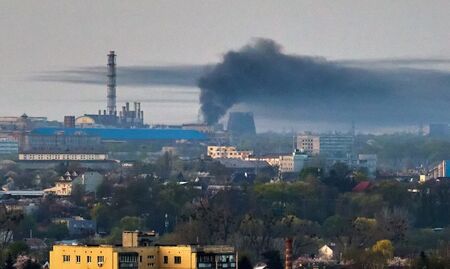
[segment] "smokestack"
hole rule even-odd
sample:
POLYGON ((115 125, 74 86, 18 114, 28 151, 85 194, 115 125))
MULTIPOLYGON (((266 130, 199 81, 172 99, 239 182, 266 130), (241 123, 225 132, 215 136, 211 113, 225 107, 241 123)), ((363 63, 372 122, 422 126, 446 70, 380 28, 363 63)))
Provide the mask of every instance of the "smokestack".
POLYGON ((108 71, 107 75, 108 79, 107 86, 107 109, 108 115, 116 115, 116 55, 114 51, 110 51, 108 55, 108 71))
POLYGON ((292 238, 286 238, 285 241, 285 269, 292 269, 292 238))

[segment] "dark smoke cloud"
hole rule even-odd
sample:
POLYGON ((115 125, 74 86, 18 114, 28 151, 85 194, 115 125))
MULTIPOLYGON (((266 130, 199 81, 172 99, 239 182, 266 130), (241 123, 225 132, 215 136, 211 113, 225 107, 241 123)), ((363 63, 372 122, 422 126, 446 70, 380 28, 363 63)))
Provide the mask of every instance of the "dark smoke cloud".
MULTIPOLYGON (((450 115, 447 111, 450 103, 450 74, 441 71, 421 70, 406 68, 372 68, 372 64, 369 60, 365 68, 354 66, 355 61, 339 62, 328 61, 323 58, 283 54, 280 46, 271 40, 258 39, 237 51, 230 51, 225 54, 222 61, 216 65, 205 75, 199 79, 198 85, 201 89, 200 102, 205 121, 209 123, 215 123, 234 105, 243 104, 264 112, 269 117, 283 119, 298 119, 323 122, 349 122, 354 121, 372 124, 402 125, 436 121, 450 121, 450 115)), ((422 59, 398 60, 381 60, 385 63, 399 64, 442 63, 439 59, 426 61, 422 59)), ((442 60, 444 64, 449 60, 442 60)))

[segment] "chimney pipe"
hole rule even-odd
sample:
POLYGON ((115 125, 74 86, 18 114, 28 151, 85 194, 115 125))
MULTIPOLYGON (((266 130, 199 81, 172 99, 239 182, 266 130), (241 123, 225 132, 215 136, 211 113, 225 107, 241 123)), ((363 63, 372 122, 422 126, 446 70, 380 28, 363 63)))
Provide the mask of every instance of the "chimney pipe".
POLYGON ((285 241, 285 269, 292 269, 292 238, 286 238, 285 241))
POLYGON ((108 115, 116 115, 116 55, 114 51, 110 51, 108 55, 107 71, 108 71, 107 75, 108 79, 107 86, 107 111, 108 115))

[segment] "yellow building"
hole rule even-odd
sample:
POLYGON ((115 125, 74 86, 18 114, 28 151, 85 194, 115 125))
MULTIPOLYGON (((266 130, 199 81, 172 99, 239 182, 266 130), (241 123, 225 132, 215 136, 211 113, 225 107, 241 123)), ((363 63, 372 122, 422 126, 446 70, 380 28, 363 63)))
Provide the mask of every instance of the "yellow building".
POLYGON ((237 255, 233 247, 225 246, 206 246, 180 245, 172 246, 146 245, 149 241, 144 239, 150 235, 145 233, 137 232, 124 232, 123 238, 123 242, 122 246, 102 245, 54 245, 52 251, 50 251, 50 269, 155 269, 232 269, 237 267, 236 256, 237 255))
POLYGON ((208 146, 207 151, 207 155, 212 158, 214 159, 223 158, 235 158, 244 160, 250 157, 253 153, 252 151, 239 151, 235 148, 237 147, 229 146, 208 146))

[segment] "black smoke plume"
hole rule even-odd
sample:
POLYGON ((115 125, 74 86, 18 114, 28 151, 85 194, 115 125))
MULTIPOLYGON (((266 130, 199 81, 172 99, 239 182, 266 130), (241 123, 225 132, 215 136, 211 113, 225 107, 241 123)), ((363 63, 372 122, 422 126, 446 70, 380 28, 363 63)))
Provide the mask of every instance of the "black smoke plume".
POLYGON ((281 119, 296 119, 323 122, 347 122, 356 121, 371 124, 395 125, 413 124, 436 121, 450 121, 450 115, 447 111, 450 104, 450 77, 448 73, 437 71, 421 70, 406 68, 373 68, 370 64, 365 68, 345 63, 328 61, 323 58, 283 54, 281 47, 272 40, 259 39, 237 51, 230 51, 225 54, 222 61, 214 66, 203 76, 199 79, 198 85, 201 89, 200 97, 201 109, 206 123, 215 123, 234 105, 243 104, 254 109, 256 114, 261 113, 269 117, 281 119))

